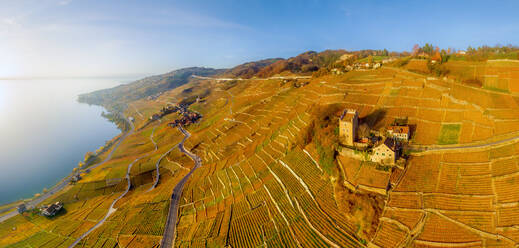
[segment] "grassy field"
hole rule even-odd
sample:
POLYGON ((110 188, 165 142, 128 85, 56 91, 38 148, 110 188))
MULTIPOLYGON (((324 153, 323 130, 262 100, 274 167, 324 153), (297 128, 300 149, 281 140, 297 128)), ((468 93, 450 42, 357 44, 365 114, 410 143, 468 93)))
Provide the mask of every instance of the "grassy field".
POLYGON ((449 144, 455 144, 459 143, 459 138, 461 126, 460 124, 445 124, 443 125, 442 125, 438 142, 438 144, 442 145, 449 144))

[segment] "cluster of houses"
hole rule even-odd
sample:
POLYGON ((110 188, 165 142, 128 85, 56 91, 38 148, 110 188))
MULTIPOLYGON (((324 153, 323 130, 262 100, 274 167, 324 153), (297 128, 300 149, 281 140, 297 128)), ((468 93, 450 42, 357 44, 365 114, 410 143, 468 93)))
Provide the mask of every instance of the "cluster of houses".
POLYGON ((402 154, 402 147, 404 143, 407 143, 410 137, 410 128, 405 124, 394 123, 394 125, 387 127, 387 131, 384 135, 377 132, 370 132, 370 137, 357 137, 357 132, 359 125, 359 115, 356 109, 345 109, 341 115, 339 121, 339 135, 340 143, 350 148, 367 151, 372 150, 369 154, 369 160, 373 162, 390 165, 395 164, 402 154))
POLYGON ((357 71, 361 71, 372 70, 380 68, 384 64, 386 64, 394 61, 398 58, 391 57, 390 58, 386 58, 382 60, 379 62, 371 62, 373 63, 365 62, 356 62, 350 65, 345 65, 344 70, 337 68, 335 68, 331 69, 331 73, 336 75, 340 75, 345 73, 346 72, 357 70, 357 71))
POLYGON ((69 184, 73 184, 78 182, 78 181, 82 179, 82 178, 79 172, 75 174, 71 177, 69 184))
POLYGON ((331 73, 336 75, 340 75, 345 73, 346 72, 357 70, 357 71, 361 71, 377 69, 381 67, 383 65, 380 63, 362 63, 358 62, 351 65, 348 65, 344 67, 344 70, 338 69, 340 68, 335 68, 331 69, 331 73))
MULTIPOLYGON (((56 215, 58 212, 62 210, 64 205, 63 203, 58 201, 59 202, 54 203, 50 205, 43 205, 43 206, 39 208, 40 212, 40 215, 48 217, 52 217, 56 215)), ((28 210, 26 204, 21 204, 17 206, 17 211, 21 214, 27 211, 28 210)))
MULTIPOLYGON (((48 205, 44 205, 39 208, 40 212, 40 215, 42 215, 47 217, 51 217, 56 215, 62 208, 63 210, 63 202, 59 202, 58 200, 58 202, 48 205)), ((24 202, 16 207, 16 210, 21 214, 29 210, 25 204, 24 202)))
POLYGON ((181 110, 182 108, 186 108, 186 106, 178 105, 167 105, 167 106, 162 108, 160 111, 160 113, 153 114, 150 118, 151 121, 158 120, 164 116, 171 113, 174 113, 181 110))
POLYGON ((163 92, 159 92, 159 93, 154 94, 147 97, 147 100, 153 100, 157 99, 160 95, 162 95, 163 92))
POLYGON ((182 117, 180 119, 176 119, 175 121, 168 123, 168 126, 173 127, 180 126, 178 125, 185 126, 195 123, 200 119, 202 118, 202 115, 196 112, 192 111, 188 109, 187 105, 181 105, 177 110, 182 117))
POLYGON ((40 208, 40 214, 47 217, 51 217, 56 215, 63 207, 63 203, 58 201, 59 202, 54 203, 50 205, 45 205, 40 208))

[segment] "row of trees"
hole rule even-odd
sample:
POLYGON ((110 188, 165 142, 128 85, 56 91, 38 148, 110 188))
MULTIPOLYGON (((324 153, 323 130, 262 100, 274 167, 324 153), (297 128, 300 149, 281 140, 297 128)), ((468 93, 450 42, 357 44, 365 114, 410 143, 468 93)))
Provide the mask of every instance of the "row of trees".
POLYGON ((432 44, 427 43, 423 46, 416 44, 414 45, 410 56, 419 57, 429 57, 433 60, 440 62, 446 62, 453 56, 457 57, 461 57, 467 60, 476 61, 482 61, 490 59, 519 59, 519 46, 508 45, 504 46, 500 45, 493 46, 486 46, 486 45, 475 48, 469 46, 464 53, 458 52, 454 48, 441 49, 437 46, 433 46, 432 44))

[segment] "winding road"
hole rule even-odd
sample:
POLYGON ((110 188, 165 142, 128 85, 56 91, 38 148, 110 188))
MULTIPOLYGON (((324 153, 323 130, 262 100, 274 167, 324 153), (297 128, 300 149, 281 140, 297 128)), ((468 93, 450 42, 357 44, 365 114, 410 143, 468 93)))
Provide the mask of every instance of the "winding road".
POLYGON ((200 157, 188 151, 184 147, 184 142, 190 137, 190 133, 182 128, 180 125, 178 128, 184 135, 184 139, 178 145, 181 152, 182 152, 191 158, 195 162, 195 166, 190 171, 175 187, 171 196, 171 198, 168 215, 164 232, 164 235, 160 245, 161 248, 172 248, 175 242, 175 238, 176 226, 178 214, 179 201, 182 193, 183 188, 185 184, 195 170, 201 166, 202 162, 200 157))
MULTIPOLYGON (((73 242, 69 247, 70 248, 71 248, 77 245, 80 241, 105 222, 111 214, 115 212, 116 210, 114 207, 118 200, 119 200, 126 195, 129 191, 131 187, 130 171, 134 163, 138 161, 140 159, 149 155, 145 155, 136 159, 131 163, 128 166, 126 175, 127 183, 127 187, 125 191, 118 197, 113 201, 107 213, 101 221, 100 221, 94 226, 84 233, 73 242)), ((104 161, 94 167, 89 167, 91 168, 95 168, 103 164, 110 159, 112 155, 115 150, 122 141, 125 138, 133 132, 135 128, 132 122, 130 120, 129 122, 131 126, 131 130, 125 134, 121 140, 104 161)))
POLYGON ((244 78, 220 78, 208 77, 196 75, 191 75, 191 77, 204 80, 208 80, 225 81, 235 81, 254 80, 263 80, 282 79, 309 79, 312 77, 310 76, 276 76, 265 78, 248 78, 250 79, 244 78))
MULTIPOLYGON (((152 190, 158 185, 160 177, 160 173, 159 166, 160 168, 160 163, 163 159, 165 157, 175 148, 179 145, 176 145, 163 154, 161 156, 158 160, 155 165, 156 167, 156 176, 155 180, 153 184, 148 190, 147 192, 151 191, 152 190)), ((157 147, 157 144, 152 140, 153 144, 155 144, 155 152, 158 148, 157 147)), ((155 129, 154 129, 152 133, 153 136, 153 133, 155 129)))
POLYGON ((113 213, 117 210, 113 207, 117 202, 119 200, 125 196, 129 191, 131 187, 130 171, 134 163, 143 157, 139 157, 129 164, 127 171, 126 177, 127 181, 127 187, 125 191, 117 198, 113 201, 107 213, 104 217, 104 218, 74 241, 75 242, 68 247, 71 248, 78 244, 82 239, 88 235, 93 231, 104 223, 112 213, 113 213))

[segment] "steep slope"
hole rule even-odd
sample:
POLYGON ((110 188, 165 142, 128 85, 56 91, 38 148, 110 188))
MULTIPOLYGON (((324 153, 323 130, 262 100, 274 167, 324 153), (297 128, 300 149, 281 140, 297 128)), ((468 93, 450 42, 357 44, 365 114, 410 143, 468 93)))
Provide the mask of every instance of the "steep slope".
POLYGON ((191 135, 184 144, 186 149, 202 158, 202 166, 194 171, 181 193, 175 247, 256 247, 261 245, 283 247, 360 247, 367 245, 382 247, 416 247, 515 246, 519 241, 517 213, 517 189, 519 129, 519 99, 514 94, 469 86, 456 81, 430 77, 398 69, 384 67, 377 70, 347 72, 343 75, 328 75, 299 81, 310 82, 304 86, 281 79, 219 80, 194 79, 151 100, 141 99, 129 102, 124 114, 135 118, 136 132, 127 137, 108 163, 94 169, 80 181, 49 201, 63 200, 67 211, 54 219, 28 214, 10 219, 0 227, 0 246, 65 247, 100 220, 107 213, 110 203, 123 192, 127 184, 123 179, 130 163, 139 158, 129 170, 132 188, 115 206, 116 210, 105 223, 80 242, 81 247, 157 247, 162 238, 173 189, 195 164, 192 160, 175 147, 184 136, 177 130, 167 126, 168 122, 177 118, 176 114, 165 115, 161 121, 148 122, 149 117, 167 104, 202 95, 202 99, 189 107, 204 115, 201 122, 187 127, 191 135), (359 110, 361 122, 375 129, 382 129, 396 118, 407 118, 413 130, 408 165, 387 170, 343 156, 337 144, 337 118, 345 107, 359 110), (148 191, 158 177, 157 188, 148 191), (158 161, 160 176, 155 172, 158 161), (386 191, 387 183, 395 185, 386 191))

